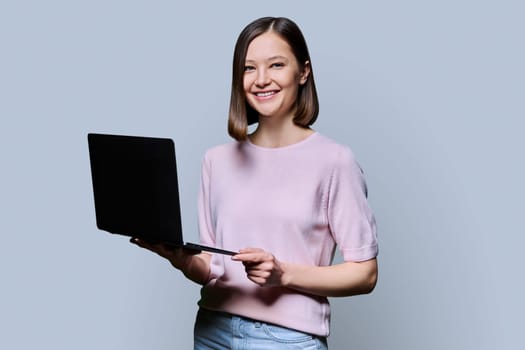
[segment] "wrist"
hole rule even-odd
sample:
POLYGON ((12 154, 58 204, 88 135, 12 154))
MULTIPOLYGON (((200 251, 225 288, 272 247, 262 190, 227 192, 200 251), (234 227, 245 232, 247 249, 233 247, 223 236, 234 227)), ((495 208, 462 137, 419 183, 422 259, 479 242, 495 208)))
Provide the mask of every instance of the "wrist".
POLYGON ((293 266, 290 264, 281 262, 281 272, 282 270, 281 279, 281 285, 284 287, 288 288, 292 285, 293 275, 293 266))
POLYGON ((169 260, 172 266, 181 271, 185 274, 190 270, 193 257, 182 254, 177 254, 176 256, 170 259, 169 260))
POLYGON ((204 285, 208 281, 210 273, 210 263, 211 255, 204 253, 196 255, 192 255, 186 256, 186 258, 183 262, 182 266, 179 268, 184 275, 189 279, 199 284, 204 285))

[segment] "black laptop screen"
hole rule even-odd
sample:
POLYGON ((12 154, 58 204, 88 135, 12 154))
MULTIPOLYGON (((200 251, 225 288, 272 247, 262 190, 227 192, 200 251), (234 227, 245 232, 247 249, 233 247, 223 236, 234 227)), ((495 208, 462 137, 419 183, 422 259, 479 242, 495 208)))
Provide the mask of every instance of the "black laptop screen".
POLYGON ((180 209, 174 145, 172 139, 152 138, 129 136, 94 134, 88 135, 97 225, 99 229, 114 233, 142 238, 146 240, 176 243, 182 243, 180 209))

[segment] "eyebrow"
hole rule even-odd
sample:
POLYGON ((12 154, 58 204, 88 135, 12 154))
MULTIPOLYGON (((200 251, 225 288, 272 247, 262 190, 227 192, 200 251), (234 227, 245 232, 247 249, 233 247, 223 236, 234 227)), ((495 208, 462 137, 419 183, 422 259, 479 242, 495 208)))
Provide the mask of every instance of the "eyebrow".
MULTIPOLYGON (((285 56, 275 55, 277 56, 273 56, 265 60, 268 61, 279 60, 283 60, 288 61, 288 58, 284 57, 285 56)), ((252 60, 247 60, 244 62, 249 63, 253 63, 256 61, 252 60)))

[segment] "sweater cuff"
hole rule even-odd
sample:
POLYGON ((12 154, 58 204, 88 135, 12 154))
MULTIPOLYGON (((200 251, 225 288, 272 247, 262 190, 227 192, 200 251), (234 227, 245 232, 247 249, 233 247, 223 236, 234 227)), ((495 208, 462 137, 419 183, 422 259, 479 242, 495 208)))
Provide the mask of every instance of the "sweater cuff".
POLYGON ((342 250, 342 254, 344 261, 362 262, 368 260, 375 258, 378 254, 378 244, 373 244, 375 245, 368 246, 352 249, 346 249, 342 250))

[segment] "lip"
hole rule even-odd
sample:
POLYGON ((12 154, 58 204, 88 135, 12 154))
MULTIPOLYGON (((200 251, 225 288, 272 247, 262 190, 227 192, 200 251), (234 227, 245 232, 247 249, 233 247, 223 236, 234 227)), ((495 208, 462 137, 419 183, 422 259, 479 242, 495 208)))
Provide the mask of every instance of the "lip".
POLYGON ((264 100, 269 99, 273 97, 279 93, 279 90, 266 90, 262 91, 258 91, 252 92, 256 99, 260 100, 264 100))

